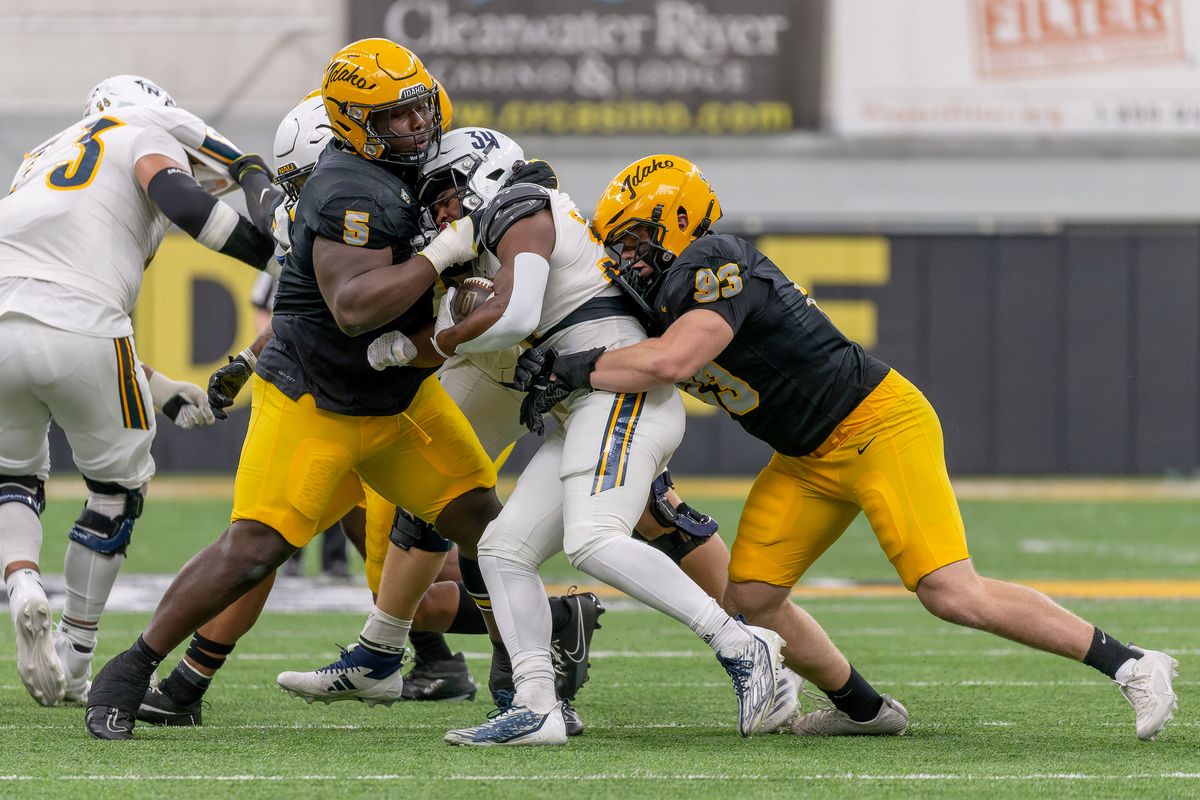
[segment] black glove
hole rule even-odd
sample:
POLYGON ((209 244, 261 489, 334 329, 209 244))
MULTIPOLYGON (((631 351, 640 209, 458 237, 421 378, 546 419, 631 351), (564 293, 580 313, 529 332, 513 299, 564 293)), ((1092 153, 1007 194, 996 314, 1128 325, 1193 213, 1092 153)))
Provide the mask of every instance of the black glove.
POLYGON ((244 154, 229 165, 229 172, 231 177, 240 187, 248 175, 258 170, 270 181, 271 173, 263 158, 256 154, 244 154))
POLYGON ((209 404, 215 416, 219 419, 226 419, 228 415, 225 409, 233 404, 237 395, 254 371, 248 361, 240 354, 236 357, 229 357, 229 363, 215 371, 210 378, 207 391, 209 404))
POLYGON ((539 436, 544 435, 544 425, 543 416, 574 391, 574 390, 557 381, 541 382, 529 391, 520 408, 520 421, 532 432, 539 436))
POLYGON ((567 354, 559 354, 554 361, 553 366, 554 381, 566 385, 572 389, 584 388, 591 389, 590 375, 595 368, 596 362, 605 351, 604 346, 585 351, 567 354))
POLYGON ((538 159, 532 159, 528 161, 520 161, 515 163, 513 173, 505 184, 507 186, 519 183, 527 183, 536 184, 549 189, 558 189, 558 178, 552 166, 548 162, 538 159))
POLYGON ((539 383, 546 383, 553 372, 557 353, 553 348, 531 348, 522 352, 518 359, 514 374, 513 386, 519 391, 529 392, 539 383))

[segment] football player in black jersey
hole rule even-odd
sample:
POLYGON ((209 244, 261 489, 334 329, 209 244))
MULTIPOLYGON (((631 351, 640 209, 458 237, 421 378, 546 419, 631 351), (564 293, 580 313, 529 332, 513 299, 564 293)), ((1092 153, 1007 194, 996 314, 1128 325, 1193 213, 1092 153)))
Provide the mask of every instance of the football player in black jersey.
MULTIPOLYGON (((294 551, 358 503, 364 481, 390 502, 408 509, 460 544, 464 579, 472 592, 486 597, 486 588, 470 557, 483 529, 501 508, 494 492, 495 470, 465 418, 432 375, 437 362, 378 373, 367 361, 368 333, 395 330, 414 334, 433 330, 432 284, 448 265, 474 257, 475 245, 470 219, 448 227, 418 255, 412 251, 420 210, 409 187, 418 167, 437 153, 441 132, 440 87, 414 54, 389 40, 371 39, 353 43, 335 54, 326 71, 322 91, 335 139, 307 182, 296 210, 292 241, 276 301, 273 338, 257 361, 250 423, 237 474, 231 526, 218 541, 193 558, 172 582, 142 637, 100 670, 89 694, 86 727, 93 737, 131 739, 136 711, 157 663, 186 637, 282 564, 294 551)), ((413 614, 398 617, 375 610, 358 643, 337 665, 364 681, 381 685, 397 672, 413 614)), ((406 586, 414 610, 441 561, 428 558, 425 585, 406 586)))
POLYGON ((660 336, 622 349, 569 354, 529 351, 522 359, 517 382, 535 390, 528 402, 538 406, 539 396, 579 387, 632 392, 671 382, 721 409, 776 452, 751 489, 732 550, 725 605, 785 636, 787 663, 830 695, 836 707, 798 717, 793 726, 797 733, 824 735, 903 731, 903 707, 869 689, 812 618, 788 600, 792 586, 862 510, 906 587, 936 616, 1088 664, 1115 681, 1135 710, 1137 738, 1153 739, 1170 719, 1177 702, 1171 685, 1177 662, 1165 653, 1125 646, 1031 588, 978 576, 968 554, 964 527, 946 469, 941 426, 925 396, 897 372, 842 335, 808 295, 748 241, 709 231, 722 212, 709 182, 691 162, 674 155, 654 155, 634 162, 615 176, 598 203, 591 223, 619 265, 620 278, 642 304, 660 336))

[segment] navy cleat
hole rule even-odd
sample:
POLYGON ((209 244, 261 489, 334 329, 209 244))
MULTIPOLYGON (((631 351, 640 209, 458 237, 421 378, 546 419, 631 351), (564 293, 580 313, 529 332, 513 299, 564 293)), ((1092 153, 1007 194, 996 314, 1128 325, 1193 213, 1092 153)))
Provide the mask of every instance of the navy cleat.
POLYGON ((327 704, 341 700, 357 700, 370 706, 381 705, 389 706, 402 698, 403 686, 402 666, 403 656, 388 656, 377 654, 356 644, 347 649, 342 649, 339 660, 311 672, 281 672, 277 678, 277 684, 292 696, 302 698, 308 703, 319 701, 327 704))
POLYGON ((732 679, 738 702, 738 732, 744 737, 763 732, 778 706, 789 701, 778 693, 777 678, 782 662, 781 649, 786 644, 778 634, 767 629, 738 622, 748 636, 739 648, 724 653, 718 652, 716 658, 732 679))
POLYGON ((557 705, 547 714, 539 714, 524 706, 513 706, 503 709, 498 709, 489 715, 489 721, 480 726, 450 730, 443 739, 450 744, 473 746, 520 746, 561 745, 566 743, 567 738, 561 705, 557 705))

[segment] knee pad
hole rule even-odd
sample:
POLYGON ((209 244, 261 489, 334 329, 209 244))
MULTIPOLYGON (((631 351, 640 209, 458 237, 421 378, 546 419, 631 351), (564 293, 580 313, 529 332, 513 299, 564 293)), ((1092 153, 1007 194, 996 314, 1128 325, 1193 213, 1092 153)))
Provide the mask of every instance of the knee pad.
POLYGON ((44 482, 36 476, 0 476, 0 505, 7 503, 17 503, 27 506, 40 517, 45 507, 45 497, 44 482))
POLYGON ((632 537, 662 552, 677 564, 681 564, 683 559, 694 550, 702 545, 710 537, 706 536, 692 536, 680 530, 668 532, 653 540, 647 540, 635 531, 632 537))
MULTIPOLYGON (((669 470, 664 470, 652 483, 651 489, 650 510, 657 522, 665 527, 675 527, 678 532, 686 536, 703 540, 716 533, 718 529, 718 523, 708 515, 699 512, 682 502, 676 507, 672 507, 666 496, 667 492, 674 487, 669 470)), ((693 549, 703 542, 698 542, 690 548, 693 549)), ((668 537, 659 537, 658 541, 668 537)))
POLYGON ((131 490, 116 484, 100 482, 84 477, 85 483, 93 496, 123 497, 123 511, 114 518, 88 508, 86 504, 69 532, 69 539, 103 555, 124 554, 130 542, 135 520, 142 514, 144 494, 140 488, 131 490))
POLYGON ((447 552, 454 546, 451 542, 438 534, 432 525, 410 514, 405 510, 397 508, 392 529, 389 535, 390 541, 402 550, 414 549, 438 553, 447 552))

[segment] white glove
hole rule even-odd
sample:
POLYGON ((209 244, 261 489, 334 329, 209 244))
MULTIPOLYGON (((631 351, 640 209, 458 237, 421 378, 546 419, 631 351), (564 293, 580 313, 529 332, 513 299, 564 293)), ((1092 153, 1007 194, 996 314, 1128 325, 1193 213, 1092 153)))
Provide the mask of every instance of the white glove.
POLYGON ((367 355, 369 364, 373 369, 381 371, 389 367, 402 367, 411 362, 417 355, 417 349, 415 345, 409 338, 399 331, 390 331, 379 336, 368 347, 367 355))
POLYGON ((468 215, 447 225, 418 255, 423 255, 431 262, 439 275, 450 266, 467 262, 477 257, 477 247, 474 220, 468 215))
POLYGON ((457 290, 456 286, 450 286, 443 296, 439 306, 432 338, 432 344, 435 351, 444 358, 449 358, 453 353, 443 352, 436 339, 439 333, 455 325, 451 310, 457 290))
POLYGON ((214 424, 215 417, 209 405, 206 392, 198 386, 187 382, 175 381, 156 370, 148 380, 154 407, 168 417, 179 427, 185 429, 214 424))

